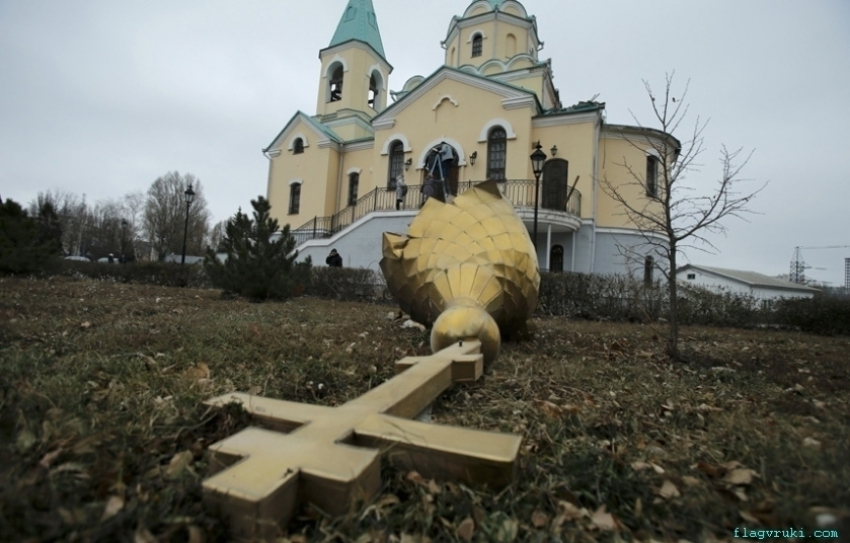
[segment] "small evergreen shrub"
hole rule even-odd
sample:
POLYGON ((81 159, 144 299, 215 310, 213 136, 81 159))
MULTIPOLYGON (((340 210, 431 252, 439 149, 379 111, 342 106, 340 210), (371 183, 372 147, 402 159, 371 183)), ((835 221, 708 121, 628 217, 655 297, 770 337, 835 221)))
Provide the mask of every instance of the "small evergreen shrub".
POLYGON ((8 199, 0 204, 0 274, 33 274, 52 270, 59 263, 61 252, 61 233, 58 226, 58 221, 51 205, 46 205, 41 209, 39 217, 33 218, 14 201, 8 199))
POLYGON ((251 202, 253 209, 253 220, 241 212, 227 222, 225 238, 221 242, 227 257, 224 262, 219 261, 214 251, 208 248, 203 265, 214 287, 223 289, 225 294, 233 294, 245 297, 253 301, 284 300, 303 293, 309 288, 311 263, 309 257, 305 263, 296 263, 295 240, 290 234, 289 224, 284 227, 280 236, 273 241, 272 235, 278 231, 278 221, 270 216, 271 205, 261 196, 251 202))

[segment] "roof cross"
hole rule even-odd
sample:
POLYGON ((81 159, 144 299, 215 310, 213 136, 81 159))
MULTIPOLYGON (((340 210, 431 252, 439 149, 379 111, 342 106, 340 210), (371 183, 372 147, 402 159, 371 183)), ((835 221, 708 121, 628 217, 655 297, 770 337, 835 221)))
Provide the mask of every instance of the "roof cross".
POLYGON ((359 397, 339 407, 317 406, 236 393, 213 398, 204 403, 218 407, 236 401, 267 428, 250 427, 209 447, 212 476, 203 483, 205 501, 229 517, 234 537, 274 537, 289 519, 302 498, 332 515, 345 514, 358 502, 372 498, 380 489, 380 455, 385 454, 392 464, 416 470, 426 477, 449 478, 472 484, 486 484, 497 489, 513 482, 521 437, 514 435, 436 425, 408 419, 421 412, 452 383, 477 380, 482 375, 483 361, 479 341, 463 341, 427 357, 408 357, 396 362, 396 376, 359 397))

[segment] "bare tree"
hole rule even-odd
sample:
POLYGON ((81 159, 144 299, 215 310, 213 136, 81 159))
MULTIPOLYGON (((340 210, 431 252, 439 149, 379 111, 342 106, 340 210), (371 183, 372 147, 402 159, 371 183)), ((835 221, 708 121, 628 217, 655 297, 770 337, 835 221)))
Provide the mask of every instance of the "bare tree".
POLYGON ((230 221, 228 220, 217 222, 210 232, 207 246, 216 252, 223 252, 223 243, 227 235, 226 230, 227 225, 230 221))
POLYGON ((148 190, 142 229, 157 256, 161 261, 168 253, 179 254, 182 250, 187 209, 184 193, 191 183, 196 196, 189 209, 187 244, 187 254, 201 255, 208 230, 209 214, 201 182, 191 174, 181 175, 176 171, 157 178, 148 190))
POLYGON ((632 247, 619 246, 627 257, 651 255, 645 262, 662 272, 667 283, 670 307, 667 352, 673 359, 679 359, 679 312, 676 273, 678 257, 686 247, 709 252, 716 249, 705 236, 711 233, 723 233, 726 229, 721 220, 730 217, 742 218, 749 213, 748 204, 768 183, 751 192, 740 192, 740 185, 746 181, 739 176, 753 153, 744 154, 740 148, 731 151, 723 146, 720 154, 721 174, 713 189, 701 191, 685 183, 688 173, 699 171, 696 160, 704 151, 703 132, 707 123, 696 118, 686 140, 681 142, 674 136, 687 116, 688 106, 686 102, 689 81, 678 97, 674 95, 674 73, 667 74, 662 96, 656 96, 647 80, 643 82, 657 120, 657 129, 645 129, 633 114, 634 120, 642 130, 631 132, 622 129, 621 136, 646 157, 646 163, 636 164, 625 157, 617 164, 628 172, 626 182, 614 182, 605 177, 600 184, 603 191, 617 203, 628 220, 639 229, 644 242, 632 247))

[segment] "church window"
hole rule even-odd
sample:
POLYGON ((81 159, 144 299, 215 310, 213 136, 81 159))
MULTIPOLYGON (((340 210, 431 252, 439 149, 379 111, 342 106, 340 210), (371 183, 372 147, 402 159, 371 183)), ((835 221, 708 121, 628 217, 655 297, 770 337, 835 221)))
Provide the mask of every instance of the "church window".
POLYGON ((351 206, 356 205, 358 196, 359 184, 359 173, 354 173, 349 174, 349 188, 348 205, 351 206))
POLYGON ((658 194, 657 189, 658 167, 658 158, 649 154, 646 158, 646 195, 650 197, 657 197, 658 194))
POLYGON ((300 154, 304 152, 304 143, 302 139, 301 138, 297 138, 293 143, 293 154, 300 154))
POLYGON ((645 286, 651 286, 653 282, 654 262, 654 257, 650 255, 645 257, 644 266, 644 282, 645 286))
POLYGON ((368 104, 371 108, 377 111, 377 101, 379 94, 378 81, 374 72, 370 78, 370 82, 368 104))
POLYGON ((402 141, 396 141, 391 144, 389 155, 389 162, 387 186, 387 190, 394 190, 396 185, 396 176, 403 174, 404 162, 404 147, 402 141))
POLYGON ((516 38, 514 35, 509 33, 506 38, 506 56, 508 59, 513 58, 516 54, 516 38))
POLYGON ((472 40, 472 57, 478 57, 482 55, 483 43, 483 38, 481 34, 476 34, 472 40))
POLYGON ((558 158, 549 160, 545 163, 543 172, 542 195, 542 208, 563 211, 567 210, 568 176, 568 161, 558 158))
POLYGON ((555 245, 551 247, 550 253, 549 272, 563 272, 563 259, 564 251, 563 246, 559 245, 555 245))
POLYGON ((491 129, 488 136, 487 151, 487 179, 493 179, 499 181, 505 181, 506 159, 507 135, 505 130, 502 127, 498 126, 491 129))
POLYGON ((290 186, 290 190, 289 215, 295 215, 299 214, 300 210, 301 183, 294 183, 290 186))
POLYGON ((339 64, 333 71, 329 84, 330 88, 330 102, 338 101, 342 99, 343 83, 343 67, 339 64))

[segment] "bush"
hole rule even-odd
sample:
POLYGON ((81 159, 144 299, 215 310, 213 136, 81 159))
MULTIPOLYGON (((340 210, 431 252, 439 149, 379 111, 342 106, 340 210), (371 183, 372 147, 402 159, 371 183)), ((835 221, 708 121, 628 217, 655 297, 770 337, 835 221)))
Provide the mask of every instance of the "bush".
POLYGON ((776 323, 788 326, 798 327, 802 331, 825 335, 850 335, 850 300, 830 297, 817 296, 813 298, 786 299, 777 301, 774 305, 774 319, 776 323))
POLYGON ((212 284, 202 266, 196 264, 188 265, 160 262, 137 262, 125 264, 91 263, 65 260, 61 265, 60 274, 71 277, 81 277, 127 283, 146 284, 171 287, 212 288, 212 284))
POLYGON ((770 311, 762 308, 762 301, 750 295, 725 291, 716 291, 694 286, 679 284, 679 318, 681 324, 698 325, 725 326, 746 328, 770 322, 770 311))
POLYGON ((608 276, 574 273, 542 273, 541 278, 538 314, 549 316, 563 316, 593 320, 638 321, 642 322, 656 320, 663 315, 665 294, 658 283, 646 288, 643 283, 624 276, 608 276))
POLYGON ((350 301, 380 301, 385 298, 383 294, 386 287, 383 277, 378 273, 370 269, 357 268, 315 267, 312 271, 312 278, 306 294, 323 298, 350 301))

